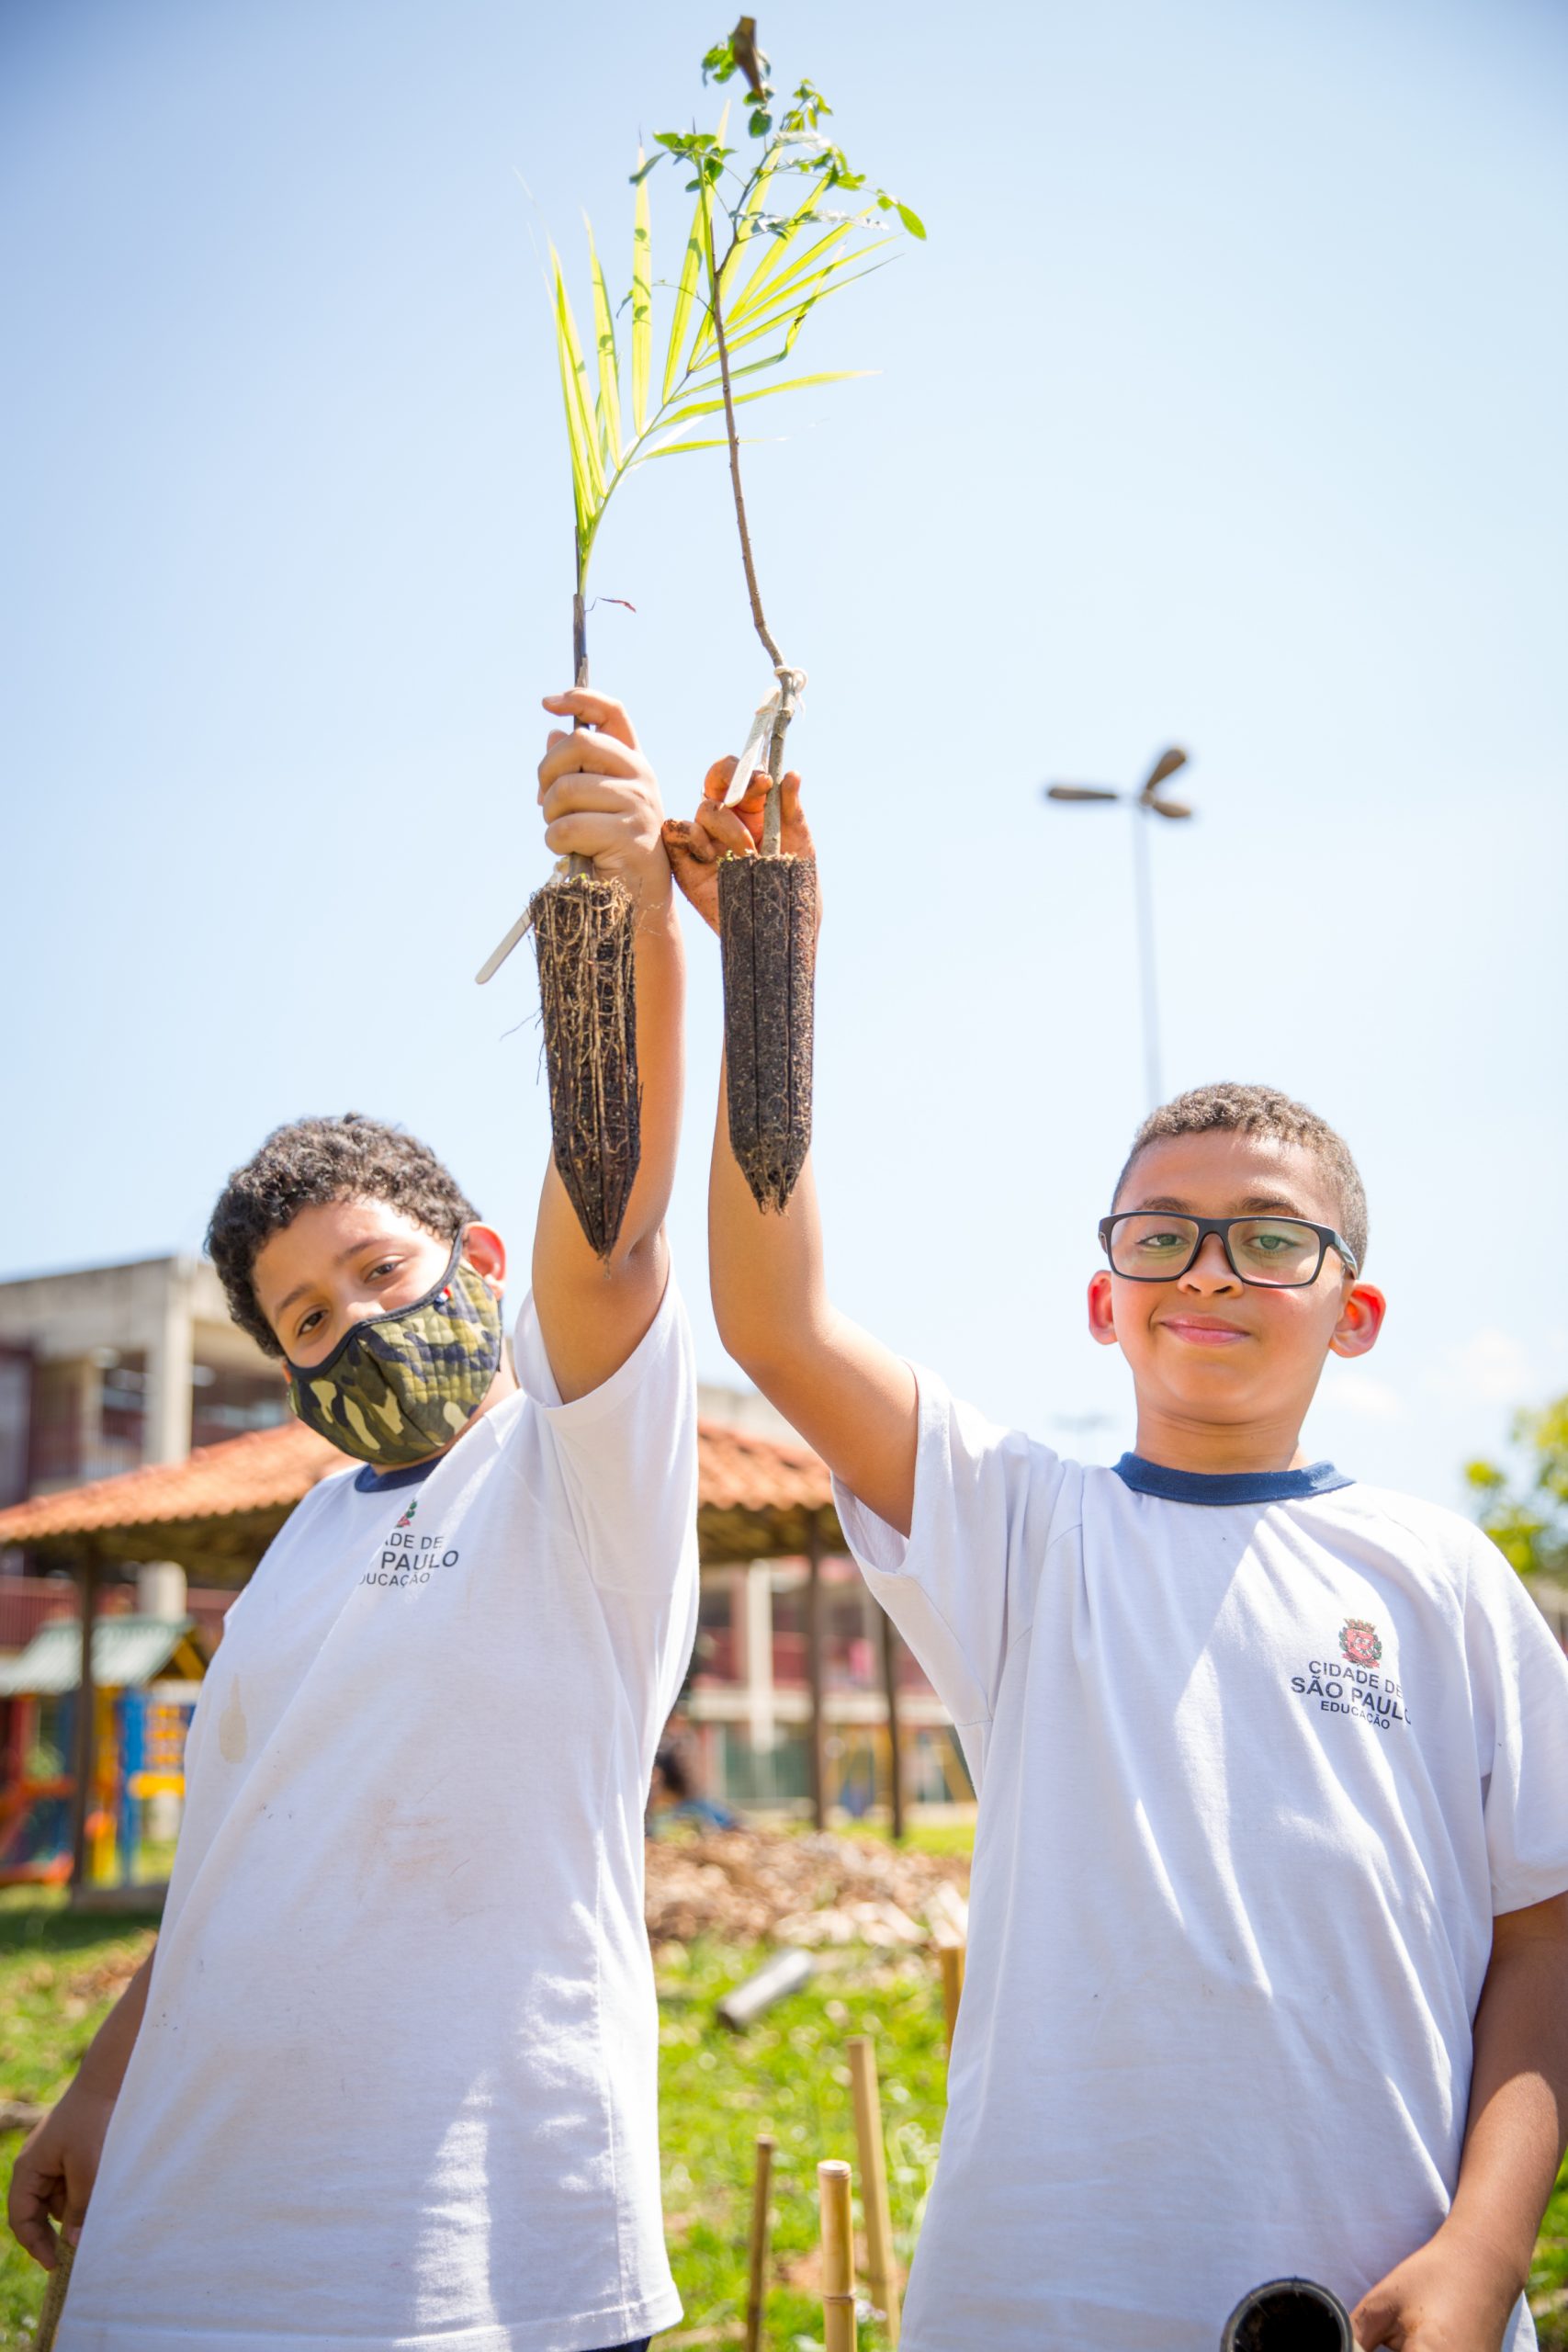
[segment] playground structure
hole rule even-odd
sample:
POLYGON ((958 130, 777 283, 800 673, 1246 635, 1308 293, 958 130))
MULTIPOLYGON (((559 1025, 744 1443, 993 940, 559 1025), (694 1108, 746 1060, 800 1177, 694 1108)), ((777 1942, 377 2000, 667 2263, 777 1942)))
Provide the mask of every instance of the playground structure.
MULTIPOLYGON (((173 1845, 184 1794, 184 1744, 208 1661, 192 1617, 104 1616, 94 1624, 88 1700, 91 1715, 90 1762, 83 1815, 85 1886, 96 1891, 130 1889, 137 1884, 143 1858, 152 1850, 155 1878, 167 1876, 157 1861, 173 1845)), ((66 1764, 81 1754, 81 1633, 76 1621, 62 1618, 42 1624, 18 1657, 0 1659, 0 1885, 64 1883, 73 1874, 78 1774, 66 1764)))

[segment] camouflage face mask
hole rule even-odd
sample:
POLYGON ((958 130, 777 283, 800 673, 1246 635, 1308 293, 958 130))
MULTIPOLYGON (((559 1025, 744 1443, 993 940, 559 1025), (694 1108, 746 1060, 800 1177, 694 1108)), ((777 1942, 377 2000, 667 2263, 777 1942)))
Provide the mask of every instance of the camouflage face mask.
POLYGON ((501 1305, 481 1277, 460 1261, 465 1236, 459 1234, 445 1273, 429 1293, 407 1307, 358 1322, 320 1365, 301 1366, 288 1359, 289 1404, 296 1417, 344 1452, 379 1469, 401 1468, 428 1458, 463 1431, 487 1394, 502 1358, 501 1305))

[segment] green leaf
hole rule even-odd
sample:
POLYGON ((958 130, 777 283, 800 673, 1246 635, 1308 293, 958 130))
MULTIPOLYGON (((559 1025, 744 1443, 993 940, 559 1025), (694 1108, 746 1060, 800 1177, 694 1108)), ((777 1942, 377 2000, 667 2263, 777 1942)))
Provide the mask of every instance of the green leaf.
POLYGON ((596 408, 601 428, 604 459, 608 469, 618 466, 621 455, 621 420, 620 415, 618 362, 612 310, 590 222, 585 215, 592 281, 597 352, 598 391, 596 408))
POLYGON ((635 203, 633 269, 631 297, 631 399, 634 434, 640 435, 645 429, 652 350, 651 251, 650 209, 645 175, 639 172, 635 203))
POLYGON ((707 199, 705 188, 699 188, 698 199, 677 286, 665 366, 661 400, 667 402, 682 372, 690 316, 698 282, 705 265, 705 231, 707 199))
MULTIPOLYGON (((719 269, 716 304, 728 322, 730 313, 725 307, 748 244, 757 236, 759 217, 777 161, 778 152, 775 148, 761 158, 736 222, 734 240, 719 269)), ((704 312, 693 342, 689 365, 695 367, 715 341, 712 310, 704 312)))
POLYGON ((783 228, 774 232, 762 255, 732 302, 726 317, 739 322, 754 311, 765 292, 772 301, 773 288, 785 272, 797 272, 852 234, 855 224, 850 221, 837 222, 801 252, 793 251, 810 223, 804 210, 798 209, 783 228))
POLYGON ((552 244, 550 254, 554 276, 554 303, 557 343, 572 467, 580 571, 583 564, 604 493, 604 477, 587 392, 587 378, 575 322, 558 253, 552 244))
POLYGON ((904 227, 910 235, 920 241, 926 241, 927 232, 920 219, 909 206, 898 201, 896 208, 904 227))
POLYGON ((890 235, 874 238, 835 255, 831 248, 843 243, 854 224, 847 223, 819 238, 785 266, 772 273, 755 301, 746 299, 733 306, 730 314, 737 325, 752 323, 761 312, 773 312, 790 304, 808 288, 861 262, 864 256, 893 241, 890 235))
POLYGON ((700 450, 728 447, 727 436, 682 441, 655 446, 643 452, 641 456, 632 461, 634 467, 659 458, 700 450))
MULTIPOLYGON (((732 394, 736 406, 781 394, 866 375, 875 371, 857 370, 837 370, 819 373, 732 394)), ((671 413, 666 422, 673 427, 705 415, 722 412, 725 404, 721 390, 718 396, 685 404, 671 413)))

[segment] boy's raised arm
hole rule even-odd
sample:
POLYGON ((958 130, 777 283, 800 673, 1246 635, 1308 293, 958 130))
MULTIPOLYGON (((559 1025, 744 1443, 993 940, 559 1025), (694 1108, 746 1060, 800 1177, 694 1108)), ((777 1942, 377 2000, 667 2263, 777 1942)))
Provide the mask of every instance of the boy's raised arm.
POLYGON ((683 952, 660 830, 662 811, 657 781, 623 707, 603 695, 580 689, 547 698, 545 707, 561 719, 584 721, 581 731, 552 730, 537 773, 547 843, 554 854, 589 855, 600 872, 618 876, 632 891, 637 910, 635 952, 637 1059, 641 1091, 641 1157, 620 1234, 608 1264, 598 1259, 583 1235, 552 1159, 547 1168, 536 1234, 532 1279, 540 1331, 562 1400, 568 1403, 602 1385, 630 1355, 655 1319, 669 1273, 664 1227, 679 1137, 682 1085, 683 952))
MULTIPOLYGON (((710 1274, 716 1319, 728 1352, 863 1503, 904 1534, 910 1530, 914 1496, 918 1405, 915 1378, 908 1364, 834 1306, 827 1292, 818 1207, 809 1157, 784 1213, 761 1212, 729 1148, 722 1075, 708 1197, 710 1274)), ((760 774, 736 808, 722 806, 736 763, 727 759, 710 770, 695 821, 666 825, 665 841, 681 889, 712 929, 717 930, 717 870, 725 854, 750 854, 760 833, 767 778, 760 774)), ((783 846, 786 853, 810 856, 813 847, 799 806, 799 778, 791 773, 782 783, 783 846)))

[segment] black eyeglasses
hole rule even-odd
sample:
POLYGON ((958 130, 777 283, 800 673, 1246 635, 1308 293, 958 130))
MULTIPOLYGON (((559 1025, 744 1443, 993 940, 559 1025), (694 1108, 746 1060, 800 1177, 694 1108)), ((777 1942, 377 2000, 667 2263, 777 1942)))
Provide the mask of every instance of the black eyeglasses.
POLYGON ((1344 1238, 1333 1228, 1293 1217, 1262 1216, 1203 1218, 1157 1212, 1122 1212, 1101 1218, 1097 1232, 1114 1272, 1129 1281, 1159 1282, 1179 1279, 1194 1264, 1209 1234, 1219 1235, 1230 1271, 1245 1284, 1271 1287, 1308 1287, 1316 1281, 1327 1250, 1335 1250, 1351 1277, 1359 1271, 1356 1257, 1344 1238))

